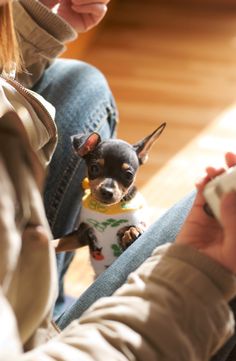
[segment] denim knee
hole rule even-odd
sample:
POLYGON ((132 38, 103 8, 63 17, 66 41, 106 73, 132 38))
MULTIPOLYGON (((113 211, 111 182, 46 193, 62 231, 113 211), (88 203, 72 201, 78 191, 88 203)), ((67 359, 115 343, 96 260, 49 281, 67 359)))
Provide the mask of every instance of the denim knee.
POLYGON ((59 135, 63 135, 65 131, 72 133, 78 131, 89 131, 98 130, 102 121, 108 121, 111 133, 111 135, 114 131, 118 116, 115 102, 112 94, 106 79, 102 73, 98 69, 91 65, 81 61, 64 59, 58 59, 48 68, 40 81, 34 89, 42 95, 56 107, 56 121, 58 128, 59 135))

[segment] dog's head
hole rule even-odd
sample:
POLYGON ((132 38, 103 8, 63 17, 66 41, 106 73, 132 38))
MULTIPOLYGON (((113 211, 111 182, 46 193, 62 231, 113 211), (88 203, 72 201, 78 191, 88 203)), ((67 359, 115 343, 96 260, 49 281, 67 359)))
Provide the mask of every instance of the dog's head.
POLYGON ((109 204, 117 203, 129 193, 134 183, 137 171, 140 165, 146 162, 148 156, 148 152, 152 145, 162 132, 167 124, 165 122, 152 133, 140 141, 132 145, 122 140, 118 139, 101 140, 100 135, 94 132, 90 134, 79 134, 72 137, 72 142, 75 153, 84 159, 86 163, 88 171, 88 176, 91 192, 94 198, 102 203, 109 204))

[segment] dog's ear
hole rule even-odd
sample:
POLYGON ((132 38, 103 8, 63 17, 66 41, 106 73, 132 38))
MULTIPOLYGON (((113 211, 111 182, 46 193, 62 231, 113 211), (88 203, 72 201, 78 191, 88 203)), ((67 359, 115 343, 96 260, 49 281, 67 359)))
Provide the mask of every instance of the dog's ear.
POLYGON ((147 161, 148 157, 148 153, 151 147, 156 140, 161 134, 166 126, 166 123, 162 123, 155 131, 137 143, 133 145, 134 150, 135 150, 138 157, 139 161, 140 164, 144 164, 147 161))
POLYGON ((95 149, 97 145, 101 142, 101 138, 99 134, 95 132, 94 132, 90 134, 81 134, 75 135, 71 137, 72 141, 73 148, 76 154, 80 156, 81 157, 83 157, 95 149))

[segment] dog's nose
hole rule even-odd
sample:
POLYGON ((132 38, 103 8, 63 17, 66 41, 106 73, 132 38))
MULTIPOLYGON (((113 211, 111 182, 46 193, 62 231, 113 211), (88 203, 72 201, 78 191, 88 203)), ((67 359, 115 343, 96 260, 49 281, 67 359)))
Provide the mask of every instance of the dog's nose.
POLYGON ((108 201, 112 199, 113 197, 113 190, 110 188, 105 187, 101 187, 100 190, 101 195, 104 200, 108 201))

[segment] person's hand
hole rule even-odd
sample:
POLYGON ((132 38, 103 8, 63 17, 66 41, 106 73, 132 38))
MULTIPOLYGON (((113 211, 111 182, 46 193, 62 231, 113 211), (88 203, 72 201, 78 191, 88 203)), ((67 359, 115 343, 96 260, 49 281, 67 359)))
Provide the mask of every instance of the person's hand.
MULTIPOLYGON (((187 244, 196 248, 217 261, 232 272, 236 274, 236 194, 234 191, 223 196, 221 202, 221 225, 217 220, 206 213, 203 208, 205 201, 203 194, 203 190, 205 186, 211 179, 225 171, 224 168, 217 169, 210 167, 206 169, 206 176, 201 181, 196 184, 197 190, 197 194, 192 208, 176 240, 176 244, 187 244)), ((225 156, 226 163, 228 167, 236 165, 236 154, 228 153, 225 156)))
POLYGON ((59 0, 40 0, 41 3, 51 9, 57 4, 58 4, 59 0))
POLYGON ((10 0, 0 0, 0 6, 7 4, 9 1, 10 0))
POLYGON ((85 32, 89 30, 98 24, 102 20, 105 15, 107 11, 107 5, 110 0, 48 0, 40 0, 43 4, 51 9, 55 9, 55 12, 71 25, 77 32, 85 32))

